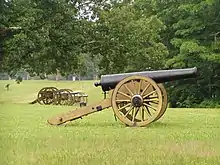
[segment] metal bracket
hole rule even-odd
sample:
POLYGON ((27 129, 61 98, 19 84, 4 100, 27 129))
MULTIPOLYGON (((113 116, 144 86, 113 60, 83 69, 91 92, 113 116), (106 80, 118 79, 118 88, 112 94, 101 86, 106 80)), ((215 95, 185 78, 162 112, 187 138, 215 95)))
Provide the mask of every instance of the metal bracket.
POLYGON ((101 105, 97 106, 96 109, 97 111, 101 111, 103 109, 101 105))

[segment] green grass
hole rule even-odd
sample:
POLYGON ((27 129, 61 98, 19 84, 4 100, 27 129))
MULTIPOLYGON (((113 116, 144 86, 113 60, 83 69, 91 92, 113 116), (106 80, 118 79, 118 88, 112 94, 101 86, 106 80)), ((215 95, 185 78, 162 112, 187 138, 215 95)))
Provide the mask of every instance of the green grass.
POLYGON ((65 126, 51 126, 47 124, 46 120, 51 117, 62 112, 68 111, 74 108, 66 106, 46 106, 37 104, 33 105, 27 104, 36 98, 38 90, 45 86, 55 86, 59 88, 70 88, 74 90, 83 89, 89 96, 89 104, 99 101, 103 98, 101 89, 93 87, 93 81, 75 82, 32 81, 25 81, 18 85, 11 81, 0 81, 0 165, 33 165, 101 165, 143 165, 147 164, 152 165, 185 165, 189 164, 208 165, 220 164, 220 109, 168 109, 163 118, 147 127, 143 128, 132 128, 126 127, 118 121, 115 121, 112 110, 110 109, 84 117, 82 121, 81 119, 72 122, 65 126), (4 87, 7 82, 11 82, 11 87, 10 91, 6 91, 4 87))

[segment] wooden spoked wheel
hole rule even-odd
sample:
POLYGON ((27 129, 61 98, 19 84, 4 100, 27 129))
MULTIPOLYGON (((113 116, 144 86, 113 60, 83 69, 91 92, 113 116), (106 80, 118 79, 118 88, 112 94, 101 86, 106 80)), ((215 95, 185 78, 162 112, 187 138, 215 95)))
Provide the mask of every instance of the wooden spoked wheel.
POLYGON ((69 105, 73 105, 75 102, 75 98, 73 97, 75 97, 73 93, 72 95, 73 91, 74 90, 69 89, 65 89, 68 90, 72 97, 72 99, 70 100, 72 100, 69 105))
POLYGON ((61 93, 60 95, 60 90, 57 90, 55 96, 54 95, 54 100, 53 104, 55 105, 59 105, 60 103, 61 93))
POLYGON ((49 105, 53 103, 55 98, 56 93, 58 89, 54 87, 45 87, 41 89, 38 93, 37 100, 39 104, 42 104, 49 105))
POLYGON ((158 84, 158 85, 161 90, 163 98, 162 108, 159 114, 154 121, 156 121, 160 119, 164 114, 167 108, 168 102, 168 96, 165 88, 163 84, 158 84))
POLYGON ((69 89, 60 89, 58 92, 58 93, 56 97, 59 97, 56 99, 59 104, 62 105, 72 105, 73 101, 73 98, 71 93, 69 89))
POLYGON ((131 76, 124 79, 117 84, 112 94, 112 107, 115 114, 119 120, 129 126, 145 126, 149 124, 154 121, 159 114, 162 108, 163 99, 161 90, 160 89, 156 83, 151 79, 147 77, 137 76, 131 76))

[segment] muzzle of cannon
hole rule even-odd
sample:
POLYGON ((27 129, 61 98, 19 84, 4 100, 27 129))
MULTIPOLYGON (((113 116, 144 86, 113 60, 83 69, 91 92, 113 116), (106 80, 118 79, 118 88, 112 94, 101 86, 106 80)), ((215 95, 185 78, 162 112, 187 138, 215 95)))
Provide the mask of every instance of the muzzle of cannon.
POLYGON ((54 125, 59 125, 82 117, 108 108, 111 106, 115 115, 120 121, 128 126, 146 126, 151 123, 161 118, 165 112, 167 108, 168 99, 166 91, 162 83, 175 80, 186 79, 196 77, 197 72, 197 68, 188 68, 186 69, 166 70, 152 71, 138 72, 118 74, 106 75, 101 76, 100 82, 96 83, 95 82, 95 86, 101 86, 104 93, 108 92, 108 96, 98 103, 84 107, 78 108, 72 111, 58 115, 49 119, 48 118, 48 123, 54 125))

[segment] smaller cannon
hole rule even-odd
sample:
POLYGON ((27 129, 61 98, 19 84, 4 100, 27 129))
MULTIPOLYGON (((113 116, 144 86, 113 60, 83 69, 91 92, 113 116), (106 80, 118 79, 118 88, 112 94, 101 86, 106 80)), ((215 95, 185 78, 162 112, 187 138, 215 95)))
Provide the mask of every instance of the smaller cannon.
POLYGON ((77 91, 73 91, 69 89, 61 89, 59 90, 58 90, 55 96, 56 103, 54 104, 61 105, 68 105, 70 106, 76 103, 79 103, 80 107, 85 106, 87 105, 88 99, 88 95, 82 92, 77 91))
POLYGON ((30 104, 36 104, 36 103, 48 105, 53 104, 55 101, 55 96, 58 90, 56 87, 45 87, 43 88, 39 91, 37 95, 37 99, 31 102, 30 104))
POLYGON ((81 108, 81 106, 86 106, 88 101, 88 95, 82 92, 73 91, 70 89, 58 89, 55 87, 44 87, 39 91, 37 95, 37 99, 31 102, 30 104, 34 104, 37 103, 47 105, 66 105, 70 106, 76 104, 74 103, 79 103, 81 108))
POLYGON ((162 83, 177 80, 191 78, 195 77, 197 73, 197 68, 188 68, 186 69, 166 70, 138 72, 106 75, 101 75, 101 81, 95 84, 96 87, 101 86, 104 93, 108 92, 109 98, 105 96, 103 100, 98 103, 93 104, 85 107, 78 108, 72 111, 58 115, 47 120, 50 125, 59 125, 82 117, 93 113, 101 111, 110 107, 112 107, 114 113, 117 118, 123 123, 129 126, 146 126, 151 123, 161 118, 165 112, 167 107, 168 98, 167 93, 162 83))

